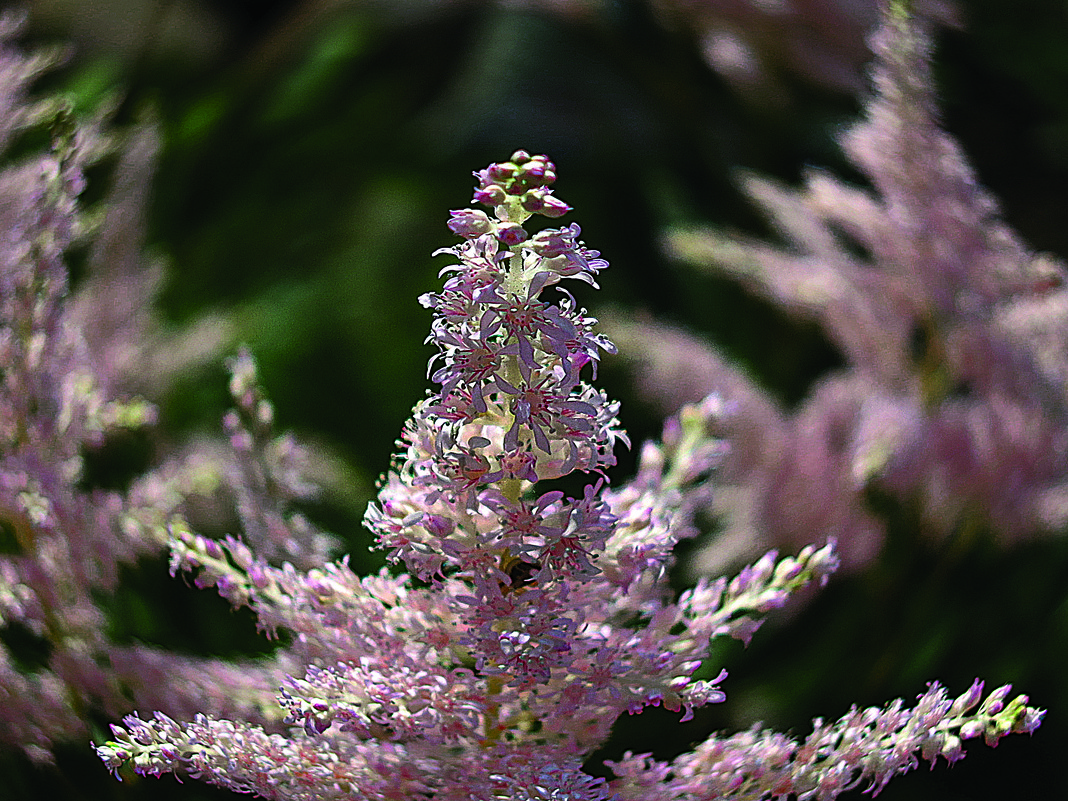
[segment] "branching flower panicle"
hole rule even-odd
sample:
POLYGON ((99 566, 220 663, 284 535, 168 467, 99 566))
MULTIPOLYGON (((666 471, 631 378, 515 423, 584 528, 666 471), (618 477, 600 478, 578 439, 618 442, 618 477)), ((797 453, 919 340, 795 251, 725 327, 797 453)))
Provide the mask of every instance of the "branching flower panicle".
POLYGON ((554 218, 569 210, 552 192, 556 168, 544 157, 520 152, 479 172, 475 199, 494 211, 454 211, 449 226, 464 242, 443 252, 456 261, 443 269, 444 289, 420 299, 435 314, 429 339, 437 348, 429 373, 440 388, 416 406, 365 522, 394 563, 403 562, 412 575, 357 577, 344 560, 305 570, 263 556, 285 538, 208 540, 177 521, 172 527, 172 567, 255 611, 263 628, 292 633, 282 653, 292 666, 277 696, 289 731, 273 734, 254 724, 199 715, 186 723, 158 713, 150 719, 129 715, 97 752, 110 768, 151 775, 183 771, 212 783, 272 799, 433 798, 439 801, 567 798, 574 801, 785 797, 791 793, 830 798, 865 777, 877 785, 935 752, 957 757, 960 741, 981 731, 1032 731, 1043 715, 1018 698, 1010 712, 1000 696, 969 717, 978 699, 947 705, 939 687, 910 714, 895 706, 816 731, 817 747, 753 732, 727 740, 715 737, 670 764, 632 756, 610 766, 618 777, 610 782, 583 772, 583 762, 605 743, 618 716, 661 705, 687 721, 698 707, 722 701, 725 671, 705 665, 711 640, 725 635, 747 642, 767 615, 805 585, 824 582, 838 564, 833 542, 782 558, 769 554, 731 580, 704 581, 676 598, 666 579, 675 543, 694 532, 690 514, 721 451, 703 433, 715 399, 689 409, 666 427, 664 443, 644 445, 636 479, 612 490, 603 471, 615 463, 614 445, 628 440, 616 421, 617 406, 586 382, 601 354, 615 349, 559 282, 570 277, 595 285, 607 263, 580 242, 578 225, 529 233, 524 226, 535 213, 554 218), (578 498, 544 482, 577 472, 593 474, 578 498), (859 762, 854 740, 869 749, 859 762))

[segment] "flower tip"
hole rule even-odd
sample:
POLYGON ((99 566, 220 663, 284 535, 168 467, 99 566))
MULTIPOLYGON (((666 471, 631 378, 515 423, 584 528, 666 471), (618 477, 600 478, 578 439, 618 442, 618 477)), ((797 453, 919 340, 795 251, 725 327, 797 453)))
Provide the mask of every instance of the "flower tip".
POLYGON ((1040 727, 1046 714, 1046 710, 1030 708, 1026 708, 1017 720, 1013 728, 1013 733, 1025 733, 1031 735, 1040 727))
POLYGON ((539 213, 550 218, 557 218, 566 214, 573 209, 570 205, 552 196, 547 196, 542 199, 542 207, 539 213))

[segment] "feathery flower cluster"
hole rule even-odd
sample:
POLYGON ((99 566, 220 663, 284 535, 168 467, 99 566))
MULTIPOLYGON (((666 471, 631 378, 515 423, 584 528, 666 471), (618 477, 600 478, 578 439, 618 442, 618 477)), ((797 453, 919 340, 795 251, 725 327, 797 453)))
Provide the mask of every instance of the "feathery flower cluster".
POLYGON ((622 324, 612 333, 639 357, 647 392, 682 396, 664 399, 669 406, 717 391, 725 404, 708 429, 731 443, 716 509, 727 518, 732 548, 717 544, 702 561, 710 571, 739 554, 746 559, 770 546, 799 547, 819 532, 837 537, 845 564, 856 567, 875 557, 884 539, 883 522, 866 507, 864 492, 874 486, 916 509, 927 534, 941 536, 987 528, 1006 544, 1064 528, 1068 514, 1068 353, 1068 273, 1059 261, 1031 252, 1000 218, 995 200, 978 184, 957 143, 939 127, 932 79, 928 28, 891 3, 874 38, 874 90, 865 118, 841 140, 846 154, 871 183, 870 190, 851 186, 826 173, 813 173, 797 191, 751 176, 744 186, 781 232, 787 247, 710 231, 678 230, 668 236, 668 250, 683 260, 733 277, 790 312, 819 321, 848 366, 822 379, 792 414, 725 359, 686 333, 622 324))
MULTIPOLYGON (((56 744, 87 739, 91 716, 119 716, 133 705, 185 716, 204 709, 261 720, 281 719, 272 695, 281 673, 274 666, 189 657, 145 644, 113 641, 102 602, 118 587, 120 566, 167 550, 166 519, 181 510, 194 470, 179 456, 119 489, 92 486, 84 459, 117 431, 141 428, 153 422, 155 407, 130 392, 131 372, 165 337, 144 310, 155 275, 140 264, 142 199, 155 145, 150 131, 137 131, 118 159, 117 185, 106 215, 95 226, 80 205, 86 167, 115 148, 115 136, 105 134, 99 124, 78 124, 62 102, 31 99, 28 87, 56 58, 21 54, 11 42, 21 25, 14 16, 0 14, 0 150, 6 158, 0 170, 0 631, 17 635, 0 640, 0 743, 42 763, 51 761, 56 744), (75 292, 69 284, 64 252, 75 243, 88 246, 87 270, 75 292), (50 133, 51 149, 38 153, 25 146, 34 132, 50 133), (26 640, 40 646, 41 657, 30 658, 16 646, 26 640)), ((198 349, 193 340, 185 340, 190 354, 198 349)), ((200 472, 218 472, 205 462, 200 472)))
POLYGON ((556 168, 544 157, 517 151, 510 160, 479 171, 475 198, 495 211, 453 211, 450 226, 465 241, 445 252, 457 261, 443 269, 444 289, 420 299, 435 314, 429 339, 438 347, 429 371, 440 388, 416 406, 365 522, 394 562, 404 562, 411 574, 356 577, 345 560, 306 569, 269 563, 252 542, 206 539, 177 522, 172 525, 172 566, 255 611, 263 629, 293 634, 284 652, 292 666, 278 694, 289 730, 272 733, 251 722, 202 714, 184 722, 158 712, 149 719, 130 714, 97 751, 109 768, 152 775, 178 771, 220 786, 273 799, 412 798, 459 799, 656 799, 806 797, 830 798, 863 779, 877 786, 925 758, 960 756, 959 738, 1034 730, 1043 716, 1021 697, 1006 707, 1003 687, 974 715, 982 686, 952 704, 935 685, 915 709, 855 712, 830 728, 821 724, 803 747, 777 735, 752 733, 709 741, 670 764, 632 755, 611 766, 618 777, 610 782, 585 773, 583 762, 605 742, 617 717, 656 705, 684 714, 722 699, 725 673, 705 664, 711 639, 727 635, 747 642, 766 615, 804 585, 824 582, 838 564, 832 545, 805 548, 794 558, 769 554, 730 580, 704 581, 674 599, 666 580, 673 545, 692 532, 688 514, 721 450, 702 437, 711 399, 669 424, 663 445, 645 445, 636 480, 610 491, 602 470, 614 463, 613 445, 626 439, 616 420, 616 406, 582 377, 611 346, 559 282, 568 277, 590 282, 608 265, 580 242, 577 225, 530 234, 525 225, 534 213, 555 218, 568 210, 551 192, 556 168), (595 475, 578 499, 542 485, 577 471, 595 475))

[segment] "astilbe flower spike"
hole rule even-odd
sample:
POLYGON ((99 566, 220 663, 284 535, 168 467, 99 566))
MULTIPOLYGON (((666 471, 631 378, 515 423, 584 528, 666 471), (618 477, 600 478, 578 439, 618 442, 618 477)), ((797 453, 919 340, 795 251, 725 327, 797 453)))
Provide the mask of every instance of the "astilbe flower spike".
POLYGON ((708 742, 670 764, 632 756, 613 766, 618 778, 608 782, 583 772, 583 761, 605 742, 617 717, 660 705, 688 719, 695 708, 723 700, 723 672, 702 668, 712 637, 729 636, 748 641, 764 617, 803 585, 824 582, 838 562, 832 545, 805 548, 794 558, 769 554, 731 580, 705 581, 674 599, 666 580, 673 544, 694 532, 688 511, 703 498, 703 483, 720 453, 701 436, 711 399, 668 424, 664 444, 644 446, 636 479, 612 491, 602 470, 614 463, 613 445, 627 440, 616 420, 617 407, 582 378, 612 346, 559 283, 570 277, 592 284, 607 263, 580 242, 577 225, 529 234, 524 226, 534 213, 556 218, 569 209, 552 194, 556 168, 547 158, 520 152, 479 172, 475 199, 494 211, 453 211, 450 227, 464 242, 449 250, 443 290, 420 299, 433 312, 431 376, 440 388, 416 406, 365 522, 381 547, 410 574, 357 577, 344 560, 307 569, 268 563, 256 542, 205 539, 180 522, 172 526, 172 566, 255 611, 263 628, 293 635, 284 651, 295 665, 278 692, 289 730, 273 734, 252 723, 200 714, 189 721, 130 715, 96 751, 111 770, 152 775, 175 771, 269 799, 475 799, 758 798, 797 793, 828 798, 862 778, 878 783, 916 764, 913 754, 960 756, 959 740, 983 732, 1033 731, 1042 717, 1021 698, 1006 706, 1000 690, 974 715, 980 687, 949 705, 935 684, 914 711, 859 712, 832 727, 821 725, 801 748, 775 736, 752 733, 708 742), (579 498, 540 485, 577 471, 592 475, 579 498))
POLYGON ((667 236, 667 249, 682 261, 729 276, 790 313, 818 321, 846 364, 820 379, 796 410, 789 410, 721 355, 685 332, 623 320, 610 328, 630 356, 639 358, 639 387, 671 408, 714 391, 725 399, 708 429, 731 444, 715 506, 731 534, 699 557, 706 570, 771 547, 799 547, 817 536, 836 535, 845 565, 856 568, 876 557, 885 539, 885 525, 865 501, 873 488, 916 510, 924 535, 947 538, 985 529, 1005 545, 1063 530, 1068 518, 1068 271, 1061 261, 1032 252, 1001 218, 995 199, 980 185, 961 148, 940 125, 932 71, 930 22, 908 12, 908 3, 883 2, 883 21, 873 36, 873 89, 863 118, 841 137, 842 150, 869 185, 855 187, 824 171, 811 172, 797 190, 757 176, 745 176, 743 188, 766 213, 784 244, 707 230, 676 229, 667 236))

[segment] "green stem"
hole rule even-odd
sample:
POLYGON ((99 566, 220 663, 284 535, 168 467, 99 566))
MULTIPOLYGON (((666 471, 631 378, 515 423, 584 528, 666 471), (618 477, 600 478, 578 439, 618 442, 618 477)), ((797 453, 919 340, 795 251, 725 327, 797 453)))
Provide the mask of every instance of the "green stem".
POLYGON ((488 746, 499 740, 501 732, 499 722, 500 705, 497 699, 503 688, 504 683, 501 677, 491 675, 487 680, 487 706, 484 721, 484 744, 488 746))

